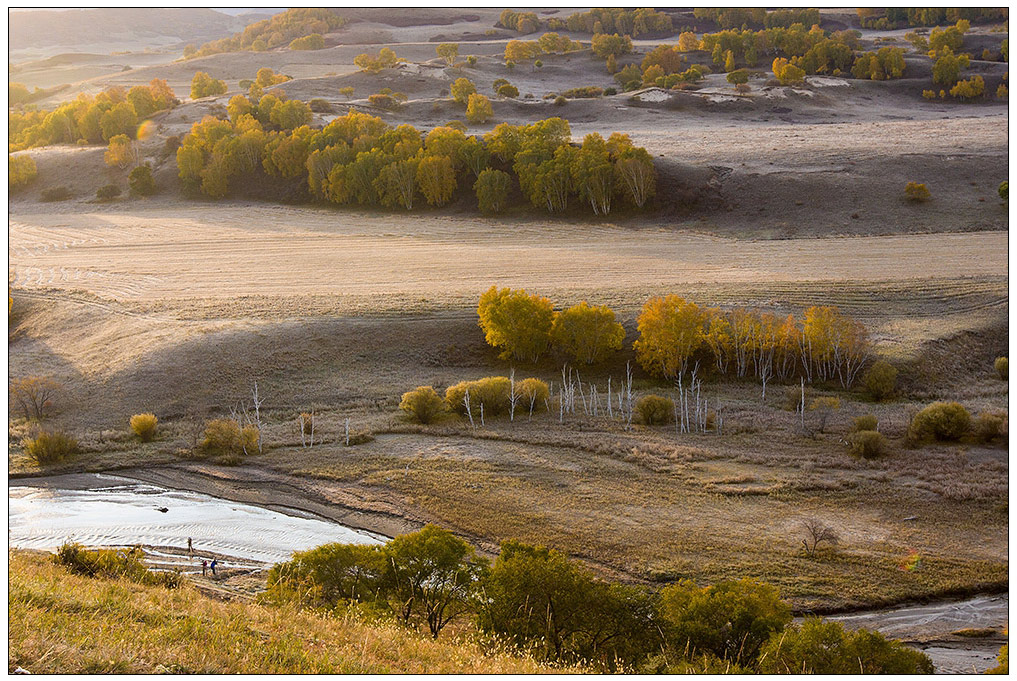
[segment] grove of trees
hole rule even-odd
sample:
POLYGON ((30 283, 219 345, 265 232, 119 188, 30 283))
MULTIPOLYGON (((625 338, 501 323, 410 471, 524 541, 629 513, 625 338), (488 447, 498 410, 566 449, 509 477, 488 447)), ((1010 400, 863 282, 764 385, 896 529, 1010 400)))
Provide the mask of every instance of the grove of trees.
POLYGON ((551 663, 585 663, 597 671, 688 672, 691 666, 738 673, 781 673, 807 671, 821 673, 931 673, 929 657, 868 630, 845 632, 842 625, 812 618, 793 626, 790 609, 773 586, 749 578, 701 587, 686 579, 655 592, 650 589, 598 580, 590 570, 556 550, 512 540, 504 541, 494 562, 479 556, 471 545, 442 528, 429 525, 419 531, 394 538, 383 545, 329 544, 295 554, 291 560, 274 566, 269 573, 267 598, 278 603, 292 602, 324 610, 355 607, 364 612, 389 618, 438 638, 452 622, 474 627, 491 638, 551 663))
MULTIPOLYGON (((353 110, 319 130, 308 127, 312 114, 307 104, 273 91, 254 102, 239 94, 228 105, 229 121, 209 116, 194 124, 177 152, 178 172, 186 187, 213 198, 225 197, 236 178, 264 178, 299 189, 301 178, 313 198, 333 203, 413 209, 419 196, 432 206, 444 206, 455 198, 457 192, 473 190, 484 213, 503 211, 516 186, 531 203, 552 213, 565 212, 577 199, 597 214, 608 214, 619 202, 642 209, 655 193, 656 175, 651 157, 644 149, 635 147, 626 135, 614 134, 606 141, 596 132, 586 136, 581 146, 572 146, 569 123, 559 117, 517 126, 501 123, 481 139, 450 126, 437 126, 425 135, 408 124, 392 127, 379 118, 353 110)), ((467 113, 475 122, 492 116, 490 100, 474 92, 467 95, 467 113)))
POLYGON ((501 358, 536 363, 552 346, 578 363, 591 364, 604 359, 611 353, 621 348, 625 335, 624 329, 615 319, 614 311, 605 306, 589 306, 585 301, 560 312, 555 312, 550 300, 518 290, 491 288, 481 296, 478 305, 479 324, 489 345, 501 349, 501 358))
POLYGON ((156 112, 175 107, 179 102, 164 80, 154 79, 146 86, 135 86, 127 90, 118 86, 111 87, 94 96, 83 94, 51 111, 38 110, 9 112, 9 152, 54 144, 98 144, 107 142, 116 135, 125 135, 132 139, 136 137, 139 123, 156 112))
POLYGON ((204 44, 196 49, 185 49, 184 58, 196 58, 218 53, 244 51, 253 51, 260 52, 288 45, 293 49, 321 49, 314 46, 322 35, 337 30, 346 24, 346 19, 330 9, 318 8, 292 8, 274 15, 270 18, 249 25, 243 31, 232 36, 204 44), (298 47, 293 47, 292 41, 320 34, 305 43, 298 43, 298 47))
POLYGON ((629 9, 613 8, 599 8, 584 12, 573 13, 564 19, 552 18, 547 21, 550 29, 596 34, 603 33, 617 33, 634 37, 647 34, 670 33, 674 30, 671 17, 664 13, 648 8, 629 9))

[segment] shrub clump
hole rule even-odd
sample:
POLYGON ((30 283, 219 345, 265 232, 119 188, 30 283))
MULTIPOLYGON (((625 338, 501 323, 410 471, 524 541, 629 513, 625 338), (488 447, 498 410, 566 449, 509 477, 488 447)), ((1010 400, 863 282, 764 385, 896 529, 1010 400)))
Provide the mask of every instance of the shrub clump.
POLYGON ((547 383, 537 378, 527 378, 522 381, 516 386, 516 390, 519 395, 519 408, 525 411, 540 411, 546 409, 548 406, 547 402, 549 398, 549 387, 547 383))
POLYGON ((638 422, 647 425, 656 425, 669 423, 672 418, 674 410, 674 403, 671 399, 655 395, 647 395, 640 398, 635 405, 635 410, 638 422))
POLYGON ((932 197, 928 189, 924 183, 908 182, 905 187, 905 196, 908 201, 919 203, 927 201, 932 197))
POLYGON ((997 357, 994 362, 994 368, 1001 380, 1008 380, 1008 357, 997 357))
POLYGON ((54 560, 59 564, 69 569, 72 573, 95 578, 126 579, 138 583, 176 588, 183 584, 183 579, 178 572, 153 572, 144 565, 141 559, 141 552, 138 548, 126 549, 87 549, 79 543, 65 543, 59 548, 54 560))
POLYGON ((519 91, 517 87, 508 83, 505 83, 497 88, 497 94, 509 98, 517 98, 519 95, 519 91))
POLYGON ((146 164, 135 168, 129 173, 128 180, 129 191, 132 195, 141 196, 148 196, 154 194, 157 189, 155 182, 152 176, 150 165, 146 164))
POLYGON ((451 386, 446 390, 445 399, 449 409, 460 414, 467 414, 465 403, 466 393, 469 392, 470 410, 475 417, 479 415, 482 404, 485 416, 503 414, 508 412, 510 405, 511 382, 509 378, 501 376, 484 378, 474 381, 464 381, 451 386))
POLYGON ((851 430, 852 432, 871 431, 877 431, 878 420, 874 415, 868 414, 854 418, 851 430))
POLYGON ((896 390, 897 370, 894 366, 883 360, 876 360, 862 376, 862 384, 872 399, 876 401, 883 401, 893 396, 896 390))
POLYGON ((578 98, 598 98, 603 96, 604 92, 603 88, 595 86, 586 86, 569 89, 563 92, 562 96, 573 99, 578 98))
POLYGON ((933 440, 940 441, 957 441, 971 429, 971 415, 963 406, 956 402, 937 402, 927 406, 915 415, 909 428, 909 437, 918 442, 933 440))
POLYGON ((1004 415, 993 413, 981 413, 976 420, 973 428, 976 439, 980 442, 985 443, 989 443, 997 439, 1005 436, 1006 430, 1006 419, 1004 415))
POLYGON ((67 200, 72 198, 72 193, 68 187, 60 185, 60 186, 44 189, 40 194, 40 201, 45 202, 54 202, 67 200))
POLYGON ((237 422, 231 419, 213 419, 206 424, 202 448, 206 453, 236 457, 254 450, 257 446, 259 438, 259 432, 256 426, 250 425, 241 428, 237 422))
POLYGON ((96 198, 103 201, 110 200, 120 196, 122 191, 120 187, 114 184, 108 184, 99 188, 96 192, 96 198))
POLYGON ((134 414, 129 421, 132 431, 140 438, 142 442, 149 442, 153 440, 156 434, 158 418, 152 413, 134 414))
POLYGON ((80 451, 77 440, 63 431, 43 431, 33 438, 29 437, 24 442, 25 450, 38 464, 47 464, 57 462, 80 451))
POLYGON ((850 434, 848 438, 849 453, 854 456, 858 456, 867 459, 872 459, 880 457, 886 453, 886 442, 884 436, 880 433, 874 430, 860 430, 850 434))
POLYGON ((403 394, 399 408, 421 424, 430 424, 440 417, 445 410, 445 405, 444 401, 431 386, 421 386, 403 394))

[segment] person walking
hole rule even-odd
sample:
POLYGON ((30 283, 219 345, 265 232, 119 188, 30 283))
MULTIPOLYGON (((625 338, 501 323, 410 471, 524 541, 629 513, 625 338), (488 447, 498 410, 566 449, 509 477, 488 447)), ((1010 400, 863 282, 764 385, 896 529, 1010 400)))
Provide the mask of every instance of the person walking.
POLYGON ((188 536, 187 543, 187 548, 189 556, 193 554, 193 545, 192 538, 188 536))
POLYGON ((217 573, 216 570, 218 563, 217 559, 213 559, 210 566, 214 577, 217 573))
POLYGON ((201 561, 202 569, 202 575, 207 577, 208 562, 207 560, 203 560, 201 561))

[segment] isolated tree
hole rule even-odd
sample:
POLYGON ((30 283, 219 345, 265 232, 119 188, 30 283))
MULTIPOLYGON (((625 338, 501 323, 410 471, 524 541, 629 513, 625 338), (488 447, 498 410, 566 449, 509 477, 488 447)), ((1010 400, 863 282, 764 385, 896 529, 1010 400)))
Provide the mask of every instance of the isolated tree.
POLYGON ((225 81, 215 79, 205 72, 199 71, 194 74, 191 85, 191 99, 197 99, 205 97, 224 94, 227 90, 225 81))
POLYGON ((682 52, 698 51, 700 41, 695 33, 690 31, 680 32, 678 39, 678 49, 682 52))
POLYGON ((833 529, 815 517, 811 517, 802 521, 801 525, 805 533, 805 537, 802 541, 808 556, 814 557, 819 544, 826 543, 835 545, 839 542, 839 538, 833 529))
POLYGON ((137 162, 137 152, 135 142, 126 135, 121 134, 110 138, 108 150, 104 153, 104 160, 108 166, 113 166, 123 169, 137 162))
POLYGON ((459 47, 458 43, 442 43, 435 47, 437 55, 445 61, 446 65, 450 67, 454 64, 455 60, 459 53, 459 47))
POLYGON ((511 184, 511 177, 508 173, 495 169, 488 168, 480 172, 474 185, 474 189, 477 197, 480 210, 484 213, 500 213, 506 205, 511 184))
POLYGON ((499 289, 494 286, 481 296, 478 306, 479 324, 489 345, 501 349, 500 358, 536 362, 548 348, 554 315, 552 305, 548 299, 528 294, 523 290, 499 289))
POLYGON ((475 85, 469 79, 461 77, 455 80, 451 87, 451 94, 455 102, 460 104, 466 106, 471 95, 477 92, 475 85))
POLYGON ((616 321, 614 312, 608 306, 591 306, 585 301, 569 308, 556 315, 551 332, 552 342, 556 347, 579 363, 592 364, 604 360, 613 352, 621 349, 626 330, 616 321))
POLYGON ((729 72, 726 77, 726 80, 733 85, 742 85, 747 83, 749 79, 749 72, 745 69, 739 69, 729 72))
POLYGON ((645 305, 637 321, 640 337, 634 343, 637 360, 647 372, 667 378, 676 378, 684 375, 692 357, 703 343, 706 313, 694 303, 673 295, 651 298, 645 305))
POLYGON ((131 171, 128 177, 128 184, 131 194, 138 196, 148 196, 154 194, 157 188, 151 172, 151 167, 147 164, 138 166, 131 171))
POLYGON ((60 384, 48 378, 36 376, 30 376, 25 378, 12 381, 9 390, 10 401, 21 410, 26 420, 42 421, 48 414, 53 406, 53 402, 61 388, 60 384))
POLYGON ((632 52, 632 43, 631 38, 627 35, 619 35, 616 33, 611 35, 603 34, 597 34, 592 36, 591 47, 594 54, 605 59, 610 55, 620 56, 632 52))
POLYGON ((493 108, 489 99, 484 95, 474 93, 469 95, 468 100, 466 115, 467 120, 471 123, 484 123, 493 117, 493 108))
POLYGON ((354 87, 350 86, 346 86, 338 89, 338 93, 344 96, 347 100, 351 99, 351 98, 354 93, 354 87))

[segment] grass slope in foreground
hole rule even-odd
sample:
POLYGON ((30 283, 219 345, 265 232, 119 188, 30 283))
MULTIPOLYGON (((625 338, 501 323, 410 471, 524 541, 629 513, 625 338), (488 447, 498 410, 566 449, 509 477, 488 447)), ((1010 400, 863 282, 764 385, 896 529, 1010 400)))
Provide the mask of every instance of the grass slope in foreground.
POLYGON ((213 600, 188 587, 172 590, 120 580, 93 579, 69 574, 44 554, 11 550, 9 574, 9 669, 19 665, 34 673, 273 673, 486 673, 527 674, 565 670, 542 666, 530 659, 501 654, 487 655, 471 641, 430 641, 391 624, 367 624, 353 617, 329 618, 291 609, 213 600))

